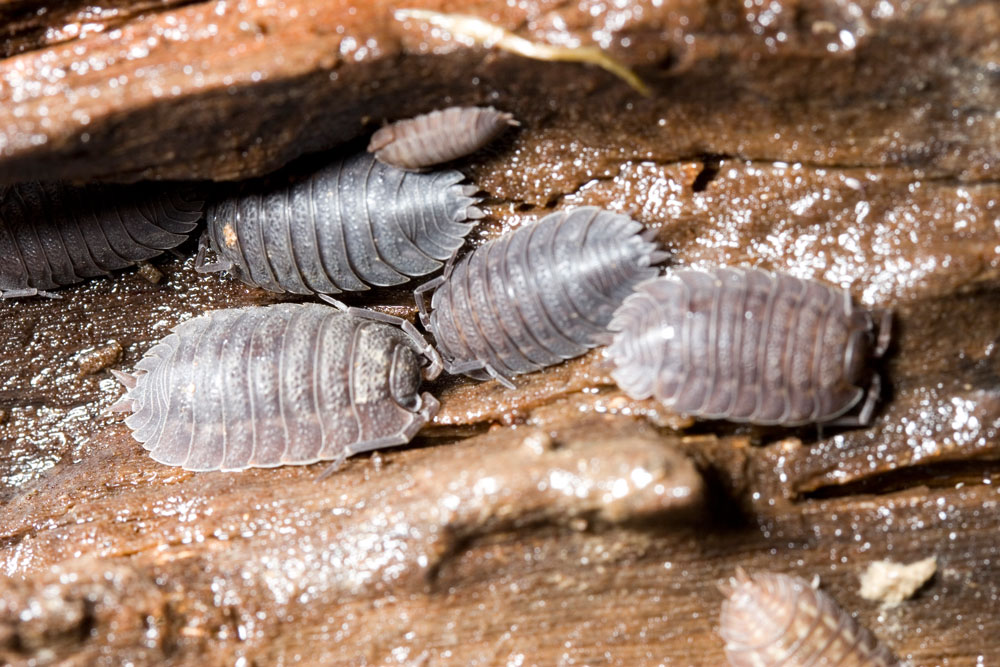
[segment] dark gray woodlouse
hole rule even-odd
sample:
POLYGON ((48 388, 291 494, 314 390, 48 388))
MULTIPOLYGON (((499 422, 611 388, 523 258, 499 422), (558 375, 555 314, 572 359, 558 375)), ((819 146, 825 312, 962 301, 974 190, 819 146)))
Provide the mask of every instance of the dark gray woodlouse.
POLYGON ((487 243, 461 258, 445 275, 418 288, 416 294, 423 324, 433 333, 448 372, 466 374, 481 379, 493 377, 511 387, 508 377, 533 371, 582 354, 588 349, 610 340, 606 327, 614 310, 637 284, 657 274, 656 264, 668 256, 657 249, 650 232, 643 234, 641 224, 625 216, 590 206, 552 214, 487 243), (435 287, 428 317, 422 293, 435 287))
POLYGON ((392 123, 382 128, 373 134, 367 149, 380 161, 404 169, 416 170, 451 161, 469 154, 483 147, 502 133, 507 127, 520 125, 510 113, 502 112, 490 107, 452 107, 392 123))
POLYGON ((437 270, 459 250, 473 225, 465 221, 482 218, 472 185, 459 185, 464 176, 458 171, 443 171, 424 174, 407 172, 377 162, 364 152, 328 165, 291 184, 242 194, 212 205, 207 212, 207 228, 195 267, 201 272, 229 270, 244 282, 276 292, 331 294, 399 284, 437 270), (204 265, 205 239, 221 259, 217 264, 204 265))
POLYGON ((155 461, 196 471, 233 470, 342 459, 360 452, 407 443, 436 412, 439 404, 430 394, 418 394, 423 374, 432 379, 440 370, 439 358, 425 342, 400 328, 354 315, 316 304, 280 304, 269 306, 215 311, 180 324, 137 362, 135 375, 114 374, 129 389, 112 410, 133 412, 125 421, 155 461), (431 365, 423 371, 423 360, 431 365))
POLYGON ((800 578, 778 573, 756 573, 750 576, 738 568, 737 574, 723 590, 728 599, 723 603, 720 621, 720 633, 726 642, 726 655, 731 667, 806 667, 824 665, 883 667, 893 667, 901 665, 897 658, 865 628, 861 626, 830 597, 800 578))
POLYGON ((0 189, 0 297, 20 297, 37 295, 54 296, 44 291, 122 269, 158 255, 183 243, 201 218, 204 201, 186 188, 143 186, 116 187, 112 186, 70 187, 56 184, 24 183, 0 189))
POLYGON ((869 422, 879 395, 879 376, 868 367, 869 358, 882 356, 888 344, 891 314, 884 311, 877 337, 871 312, 855 305, 847 292, 820 283, 756 269, 720 268, 709 270, 684 270, 644 283, 620 306, 608 328, 617 332, 607 354, 615 365, 612 376, 631 397, 639 399, 653 396, 679 413, 714 419, 791 426, 830 421, 842 425, 863 425, 869 422), (845 415, 867 394, 867 399, 856 416, 845 415))

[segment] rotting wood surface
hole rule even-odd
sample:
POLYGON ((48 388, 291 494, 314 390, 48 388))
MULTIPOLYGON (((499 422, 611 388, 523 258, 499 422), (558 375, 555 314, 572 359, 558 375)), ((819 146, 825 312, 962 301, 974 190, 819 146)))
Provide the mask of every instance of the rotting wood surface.
MULTIPOLYGON (((105 371, 81 376, 77 353, 116 339, 126 370, 175 323, 213 308, 275 302, 280 297, 192 270, 193 243, 159 266, 166 278, 153 285, 132 272, 61 291, 62 299, 0 302, 0 477, 1 659, 16 664, 457 664, 722 665, 717 584, 740 566, 820 576, 824 589, 915 666, 1000 663, 997 485, 1000 481, 1000 210, 997 51, 1000 8, 989 2, 810 2, 748 8, 736 2, 634 4, 592 17, 587 4, 463 5, 529 38, 600 37, 654 89, 649 99, 592 66, 528 61, 392 22, 388 2, 365 7, 206 3, 163 3, 150 15, 119 4, 113 20, 92 19, 87 36, 37 30, 26 3, 0 2, 0 17, 11 16, 0 72, 0 178, 46 174, 83 179, 158 177, 228 179, 267 171, 298 155, 362 135, 383 120, 458 102, 487 102, 516 113, 524 127, 460 167, 489 194, 487 221, 473 233, 478 243, 557 207, 600 204, 653 226, 677 263, 746 264, 785 270, 848 288, 864 305, 895 308, 897 333, 884 368, 889 389, 871 428, 840 431, 757 429, 682 419, 649 402, 632 402, 611 385, 600 352, 517 380, 517 390, 455 378, 438 382, 443 412, 412 446, 357 458, 320 483, 322 465, 199 475, 154 464, 107 408, 122 391, 105 371), (886 611, 859 597, 858 576, 875 560, 913 561, 936 554, 939 572, 914 598, 886 611), (144 44, 146 55, 107 60, 144 44), (190 61, 201 77, 185 74, 177 59, 190 61), (188 25, 187 40, 165 30, 188 25)), ((413 317, 409 292, 397 288, 349 298, 413 317)), ((459 11, 457 4, 421 3, 440 11, 459 11)))

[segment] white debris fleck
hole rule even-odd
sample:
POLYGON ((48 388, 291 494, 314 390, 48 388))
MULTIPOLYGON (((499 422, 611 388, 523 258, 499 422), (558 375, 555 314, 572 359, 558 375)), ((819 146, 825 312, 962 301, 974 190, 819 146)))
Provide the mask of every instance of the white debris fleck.
POLYGON ((931 557, 909 564, 903 564, 890 561, 873 561, 860 578, 861 587, 859 593, 864 599, 879 601, 888 606, 893 606, 909 598, 935 574, 937 568, 936 557, 931 557))

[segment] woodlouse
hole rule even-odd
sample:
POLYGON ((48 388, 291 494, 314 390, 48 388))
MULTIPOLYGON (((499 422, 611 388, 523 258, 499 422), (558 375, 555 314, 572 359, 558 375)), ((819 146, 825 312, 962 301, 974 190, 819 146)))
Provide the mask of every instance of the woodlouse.
POLYGON ((701 417, 762 424, 800 425, 810 423, 832 422, 842 425, 867 425, 879 395, 879 376, 868 367, 869 358, 882 356, 888 344, 891 313, 885 310, 876 336, 872 313, 854 304, 847 292, 812 281, 757 269, 717 268, 709 270, 681 270, 642 284, 619 308, 608 328, 617 332, 607 354, 614 364, 613 379, 634 399, 654 397, 679 413, 701 417), (867 399, 854 417, 845 414, 859 404, 867 389, 867 399))
POLYGON ((75 187, 31 182, 0 188, 0 293, 3 297, 54 296, 44 291, 125 268, 174 248, 186 240, 201 217, 204 202, 188 189, 145 186, 114 187, 110 186, 75 187))
POLYGON ((750 576, 738 568, 737 574, 723 590, 728 599, 723 603, 720 621, 720 633, 726 642, 726 654, 731 667, 802 667, 824 665, 853 665, 873 667, 893 667, 901 664, 888 648, 882 644, 865 628, 861 626, 830 597, 801 578, 777 573, 756 573, 750 576))
POLYGON ((422 376, 433 377, 441 370, 438 357, 409 324, 408 331, 363 317, 315 304, 281 304, 215 311, 180 324, 137 362, 135 375, 114 374, 129 390, 112 409, 132 412, 125 421, 155 461, 199 471, 232 470, 343 459, 358 452, 407 443, 436 412, 439 403, 429 394, 418 394, 422 376), (431 363, 424 371, 422 361, 431 363))
POLYGON ((332 163, 293 183, 224 199, 210 207, 196 268, 203 272, 229 270, 246 283, 277 292, 330 294, 399 284, 438 269, 457 252, 472 227, 467 221, 483 217, 476 205, 475 186, 459 184, 464 175, 452 170, 422 174, 403 171, 380 163, 364 152, 332 163), (208 242, 221 259, 213 265, 204 265, 204 250, 208 242))
POLYGON ((374 133, 367 148, 380 161, 404 169, 416 170, 451 161, 469 154, 483 147, 502 133, 507 127, 519 125, 510 113, 502 112, 490 107, 451 107, 387 125, 374 133))
POLYGON ((625 216, 589 206, 552 214, 487 243, 461 258, 445 275, 418 288, 416 296, 424 325, 433 333, 447 370, 482 379, 494 377, 510 387, 509 377, 534 371, 579 355, 609 339, 606 327, 614 310, 638 283, 657 274, 655 264, 666 258, 639 223, 625 216), (428 317, 422 293, 435 288, 428 317))

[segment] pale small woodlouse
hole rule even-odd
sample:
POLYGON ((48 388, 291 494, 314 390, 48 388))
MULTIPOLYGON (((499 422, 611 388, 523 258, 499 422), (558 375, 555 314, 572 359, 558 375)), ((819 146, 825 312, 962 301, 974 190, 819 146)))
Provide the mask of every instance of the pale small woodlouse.
POLYGON ((720 634, 726 642, 726 656, 731 667, 816 667, 823 665, 870 667, 898 667, 902 664, 889 649, 856 621, 829 596, 798 577, 777 573, 759 572, 749 576, 740 568, 737 573, 722 590, 727 599, 723 602, 720 620, 720 634))
POLYGON ((190 189, 171 186, 100 186, 78 187, 31 182, 0 188, 0 297, 56 296, 45 291, 129 267, 174 248, 186 240, 201 218, 204 201, 190 189))
POLYGON ((275 292, 306 294, 329 294, 395 285, 438 269, 457 252, 473 225, 469 221, 481 218, 473 185, 461 185, 462 173, 452 170, 424 173, 407 172, 380 163, 365 152, 332 162, 292 183, 273 187, 249 186, 248 190, 208 207, 207 227, 195 266, 201 272, 228 270, 246 283, 275 292), (205 252, 209 243, 220 259, 212 265, 205 264, 205 252))
POLYGON ((111 409, 131 413, 125 421, 156 462, 198 471, 227 470, 307 464, 323 460, 337 462, 359 452, 407 443, 437 411, 438 401, 428 393, 418 394, 422 378, 432 379, 441 371, 439 358, 410 324, 405 330, 375 320, 396 318, 352 309, 346 313, 319 304, 285 304, 214 311, 179 324, 137 363, 135 375, 113 372, 129 390, 111 409))
POLYGON ((452 107, 392 123, 373 133, 367 149, 380 161, 403 169, 418 170, 434 165, 449 162, 474 152, 489 143, 509 127, 520 125, 510 113, 502 112, 490 107, 452 107))
POLYGON ((592 207, 583 207, 551 214, 485 244, 462 257, 440 277, 415 290, 422 321, 435 338, 447 371, 484 379, 492 377, 511 387, 509 378, 570 359, 608 341, 607 325, 614 310, 637 284, 656 275, 655 265, 667 257, 652 240, 652 231, 643 232, 642 225, 629 217, 592 207), (424 292, 434 288, 429 316, 424 301, 424 292))
POLYGON ((608 328, 617 333, 606 352, 615 367, 611 374, 621 388, 636 400, 652 396, 679 413, 705 418, 789 426, 828 422, 840 425, 867 425, 879 397, 880 377, 867 365, 871 357, 882 357, 889 343, 891 312, 884 311, 877 332, 871 312, 854 304, 847 292, 817 282, 757 269, 724 267, 707 270, 684 269, 642 284, 617 310, 608 328), (857 415, 845 414, 861 403, 857 415))

